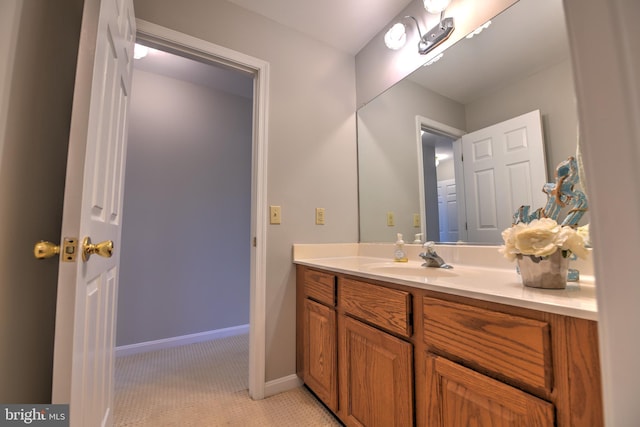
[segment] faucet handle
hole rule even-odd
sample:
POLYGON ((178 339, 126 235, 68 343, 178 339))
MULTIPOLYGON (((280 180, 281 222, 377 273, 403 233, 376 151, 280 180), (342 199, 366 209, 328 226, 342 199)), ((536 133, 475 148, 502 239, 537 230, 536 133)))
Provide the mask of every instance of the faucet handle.
POLYGON ((427 250, 427 252, 432 253, 436 252, 435 251, 434 246, 435 246, 435 242, 431 241, 428 241, 423 244, 423 248, 427 250))

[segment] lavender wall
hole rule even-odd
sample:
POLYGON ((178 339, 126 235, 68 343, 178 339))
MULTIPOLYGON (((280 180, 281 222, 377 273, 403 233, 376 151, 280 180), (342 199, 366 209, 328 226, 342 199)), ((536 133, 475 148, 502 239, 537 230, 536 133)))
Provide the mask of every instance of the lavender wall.
POLYGON ((122 251, 118 309, 117 346, 124 345, 249 324, 251 152, 252 99, 229 94, 222 91, 135 69, 132 88, 123 219, 122 251))

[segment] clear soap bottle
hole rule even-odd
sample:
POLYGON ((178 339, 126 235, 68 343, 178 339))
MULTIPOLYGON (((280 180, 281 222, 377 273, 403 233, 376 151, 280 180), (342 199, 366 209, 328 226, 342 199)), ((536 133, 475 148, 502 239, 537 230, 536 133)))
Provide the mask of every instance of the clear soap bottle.
POLYGON ((404 246, 405 242, 403 241, 403 237, 401 233, 397 233, 397 240, 395 244, 394 253, 394 261, 399 262, 408 262, 408 258, 407 258, 404 246))

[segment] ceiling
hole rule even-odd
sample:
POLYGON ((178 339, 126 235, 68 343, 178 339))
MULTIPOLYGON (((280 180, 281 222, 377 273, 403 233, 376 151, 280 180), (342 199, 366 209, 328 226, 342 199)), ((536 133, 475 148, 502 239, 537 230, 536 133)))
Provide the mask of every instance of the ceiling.
MULTIPOLYGON (((413 0, 333 0, 313 1, 303 0, 226 0, 239 6, 264 16, 269 19, 354 56, 384 27, 413 0)), ((135 61, 135 69, 164 75, 173 78, 205 86, 250 98, 252 94, 253 84, 252 77, 212 64, 204 63, 162 51, 152 49, 144 59, 135 61)))
MULTIPOLYGON (((525 70, 530 73, 568 56, 568 46, 561 0, 528 0, 519 2, 499 16, 488 30, 470 40, 465 39, 446 51, 443 59, 428 67, 422 67, 409 77, 413 81, 444 96, 464 104, 512 80, 515 75, 521 76, 525 70)), ((226 0, 350 53, 355 54, 402 10, 413 0, 326 0, 313 2, 302 0, 226 0)), ((135 68, 219 89, 250 98, 252 94, 253 83, 251 76, 159 51, 152 51, 143 61, 136 61, 135 68)))
POLYGON ((285 26, 305 34, 314 39, 322 41, 333 47, 354 55, 358 52, 397 15, 410 3, 418 0, 321 0, 317 1, 303 0, 226 0, 241 7, 264 16, 285 26))

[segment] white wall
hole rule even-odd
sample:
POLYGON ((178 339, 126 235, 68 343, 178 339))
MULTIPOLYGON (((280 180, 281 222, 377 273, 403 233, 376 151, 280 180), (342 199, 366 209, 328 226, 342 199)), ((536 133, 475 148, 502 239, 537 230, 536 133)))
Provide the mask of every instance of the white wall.
POLYGON ((567 19, 581 126, 581 143, 584 153, 591 209, 599 319, 599 333, 606 425, 614 427, 637 426, 640 419, 640 406, 637 401, 640 394, 640 341, 637 334, 640 327, 638 264, 640 233, 640 192, 638 188, 640 181, 640 79, 640 27, 637 22, 640 15, 640 2, 632 0, 564 0, 567 19), (599 38, 592 37, 597 27, 599 38))
POLYGON ((205 1, 197 0, 135 0, 135 7, 138 18, 262 59, 270 63, 270 80, 268 176, 268 204, 282 206, 282 225, 270 225, 267 232, 266 335, 266 381, 278 379, 295 373, 295 274, 292 262, 292 243, 357 242, 357 201, 355 99, 355 66, 353 57, 222 0, 205 1), (326 211, 326 226, 316 226, 314 220, 315 207, 324 207, 326 211))
POLYGON ((249 324, 251 175, 251 153, 252 99, 233 95, 214 89, 134 68, 131 101, 124 203, 122 249, 118 305, 117 346, 126 345, 242 325, 249 324))
POLYGON ((58 258, 40 261, 33 257, 33 244, 40 240, 59 242, 67 149, 76 59, 83 2, 74 0, 52 2, 48 0, 10 1, 3 0, 0 4, 0 180, 0 299, 0 403, 50 403, 58 258), (14 20, 5 27, 5 19, 14 20))

